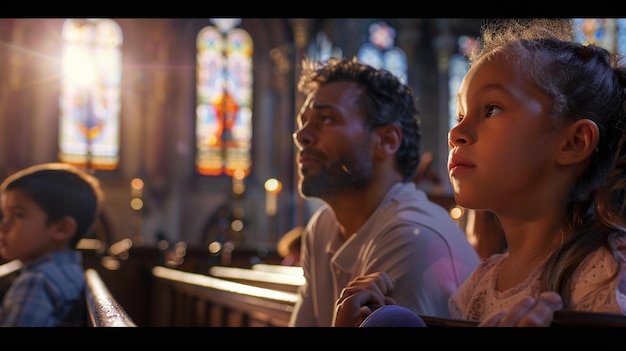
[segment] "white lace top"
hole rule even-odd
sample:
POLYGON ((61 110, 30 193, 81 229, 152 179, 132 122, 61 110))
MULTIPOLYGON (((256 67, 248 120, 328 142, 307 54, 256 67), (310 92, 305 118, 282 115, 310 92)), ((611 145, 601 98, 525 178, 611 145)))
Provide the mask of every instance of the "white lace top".
MULTIPOLYGON (((604 247, 597 250, 587 257, 575 271, 563 296, 564 309, 580 311, 626 314, 626 247, 626 241, 623 237, 612 242, 619 251, 621 256, 623 268, 620 276, 609 284, 601 284, 616 268, 615 262, 610 252, 604 247)), ((516 287, 503 291, 495 290, 497 274, 502 262, 508 257, 508 253, 494 255, 482 262, 478 267, 449 299, 449 307, 452 318, 480 321, 497 312, 508 309, 523 297, 529 295, 538 297, 540 267, 536 268, 528 278, 516 287)))

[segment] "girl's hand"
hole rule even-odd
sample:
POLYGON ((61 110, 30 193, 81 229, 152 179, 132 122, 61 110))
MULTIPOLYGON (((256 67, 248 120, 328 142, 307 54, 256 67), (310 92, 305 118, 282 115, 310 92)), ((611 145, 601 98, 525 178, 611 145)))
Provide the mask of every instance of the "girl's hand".
POLYGON ((563 304, 560 295, 554 292, 544 292, 536 299, 529 296, 521 300, 508 311, 499 312, 482 321, 479 326, 550 326, 554 317, 554 312, 563 308, 563 304))

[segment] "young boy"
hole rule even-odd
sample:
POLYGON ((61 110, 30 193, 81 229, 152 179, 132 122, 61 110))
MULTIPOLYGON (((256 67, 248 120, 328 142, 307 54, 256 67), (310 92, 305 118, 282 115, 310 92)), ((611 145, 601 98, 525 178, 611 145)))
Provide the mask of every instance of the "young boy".
POLYGON ((0 186, 0 210, 3 218, 0 224, 0 254, 6 261, 17 259, 23 263, 21 272, 4 295, 0 309, 0 326, 86 326, 86 312, 84 296, 85 282, 81 253, 75 250, 77 243, 92 229, 101 208, 102 192, 97 179, 75 167, 60 163, 47 163, 26 168, 8 177, 0 186))

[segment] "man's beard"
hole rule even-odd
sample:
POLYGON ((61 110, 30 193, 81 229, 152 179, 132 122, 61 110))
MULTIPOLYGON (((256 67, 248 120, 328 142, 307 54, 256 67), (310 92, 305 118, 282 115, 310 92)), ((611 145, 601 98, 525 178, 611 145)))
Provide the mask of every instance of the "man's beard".
POLYGON ((357 162, 349 163, 344 161, 335 163, 330 167, 324 168, 317 174, 311 174, 307 175, 300 171, 300 191, 303 196, 308 197, 315 197, 323 199, 330 196, 336 196, 364 188, 370 182, 373 172, 371 164, 364 162, 357 162))

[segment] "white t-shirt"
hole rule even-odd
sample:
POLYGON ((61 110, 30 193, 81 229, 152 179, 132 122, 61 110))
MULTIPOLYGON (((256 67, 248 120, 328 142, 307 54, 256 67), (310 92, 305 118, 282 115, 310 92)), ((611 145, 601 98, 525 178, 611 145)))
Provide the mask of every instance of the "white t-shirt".
POLYGON ((397 304, 408 308, 421 315, 449 317, 447 301, 450 296, 479 264, 480 260, 475 250, 467 240, 464 233, 445 209, 429 200, 424 192, 411 183, 398 183, 391 188, 377 209, 357 233, 344 242, 332 210, 326 205, 319 208, 311 218, 303 234, 303 257, 301 262, 306 283, 299 289, 299 297, 290 321, 290 326, 331 326, 335 303, 344 287, 353 279, 359 276, 384 270, 397 282, 392 296, 397 304))

